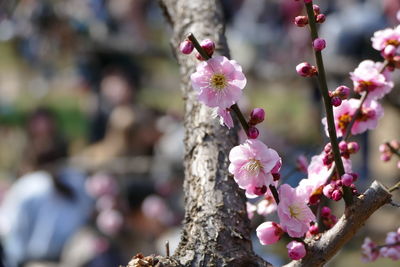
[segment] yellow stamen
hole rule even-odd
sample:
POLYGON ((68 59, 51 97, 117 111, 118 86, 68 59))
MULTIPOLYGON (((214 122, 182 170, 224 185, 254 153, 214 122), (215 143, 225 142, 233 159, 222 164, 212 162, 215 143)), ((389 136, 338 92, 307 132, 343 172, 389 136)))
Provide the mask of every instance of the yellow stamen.
POLYGON ((260 161, 255 159, 251 159, 246 165, 245 168, 247 171, 253 174, 259 173, 263 167, 261 162, 260 161))
POLYGON ((220 90, 224 89, 227 85, 227 81, 225 76, 222 74, 213 74, 213 75, 210 80, 211 86, 215 89, 220 90))

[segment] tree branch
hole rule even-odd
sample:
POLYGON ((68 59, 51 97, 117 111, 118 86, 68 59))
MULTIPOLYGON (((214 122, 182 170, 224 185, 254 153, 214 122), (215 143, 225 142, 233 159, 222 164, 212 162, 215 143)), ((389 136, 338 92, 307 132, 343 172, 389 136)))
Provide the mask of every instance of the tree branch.
POLYGON ((307 248, 307 256, 300 261, 292 261, 284 267, 306 267, 311 266, 315 267, 322 266, 338 252, 355 234, 364 224, 367 219, 378 209, 391 201, 391 195, 386 188, 376 181, 374 181, 370 187, 365 192, 365 193, 354 199, 354 201, 352 205, 346 208, 345 213, 339 220, 334 227, 326 232, 317 240, 316 239, 306 240, 308 248, 307 248))

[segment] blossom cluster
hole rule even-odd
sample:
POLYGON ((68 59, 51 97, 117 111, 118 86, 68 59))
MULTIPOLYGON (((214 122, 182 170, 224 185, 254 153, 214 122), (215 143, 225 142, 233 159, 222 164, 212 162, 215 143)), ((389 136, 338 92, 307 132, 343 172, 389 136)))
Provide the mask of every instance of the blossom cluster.
MULTIPOLYGON (((252 219, 255 213, 265 216, 276 211, 280 222, 266 221, 257 227, 256 232, 261 244, 268 245, 276 243, 285 235, 293 239, 287 246, 289 258, 299 260, 306 255, 306 246, 299 238, 311 237, 333 227, 338 220, 328 207, 321 207, 318 219, 309 206, 319 204, 322 196, 338 202, 344 195, 345 189, 349 188, 354 195, 358 194, 355 184, 358 177, 352 170, 351 156, 360 150, 358 143, 347 141, 349 134, 356 135, 375 128, 379 119, 383 116, 383 109, 378 101, 391 91, 394 85, 391 76, 392 71, 400 64, 400 55, 396 54, 400 45, 397 41, 397 33, 376 33, 372 39, 373 47, 381 51, 387 61, 383 63, 365 60, 349 75, 353 83, 354 94, 361 94, 363 98, 349 98, 351 89, 343 84, 328 93, 333 109, 334 124, 337 136, 343 140, 334 149, 330 143, 326 144, 322 152, 312 158, 309 165, 305 157, 300 157, 296 163, 298 171, 306 173, 307 177, 301 180, 296 188, 286 184, 280 184, 280 171, 283 161, 277 152, 258 139, 259 132, 256 126, 265 120, 265 110, 260 108, 253 108, 246 121, 237 105, 241 97, 247 81, 240 65, 235 61, 219 55, 213 57, 215 45, 209 38, 199 43, 187 39, 178 47, 183 54, 191 54, 195 47, 198 51, 194 56, 200 61, 195 71, 190 77, 193 89, 196 93, 199 101, 213 110, 213 117, 219 117, 221 125, 232 128, 234 123, 231 113, 235 112, 238 116, 247 136, 246 140, 241 144, 232 148, 229 154, 230 165, 228 169, 239 188, 243 189, 250 200, 247 204, 248 217, 252 219), (334 150, 343 163, 344 174, 339 175, 335 167, 334 150), (396 53, 388 55, 391 48, 396 47, 396 53), (316 221, 322 224, 320 228, 316 221)), ((319 75, 317 68, 306 61, 296 66, 297 73, 303 77, 310 77, 319 75)), ((327 45, 324 39, 316 38, 310 43, 316 54, 320 54, 327 45)), ((320 12, 319 6, 313 5, 314 20, 318 23, 325 22, 325 15, 320 12)), ((306 16, 299 16, 294 19, 296 26, 303 27, 309 23, 310 18, 306 16)), ((326 117, 321 120, 329 137, 326 117)), ((307 5, 313 1, 303 0, 307 5)))
MULTIPOLYGON (((398 155, 396 156, 400 157, 400 142, 396 140, 391 140, 393 141, 382 144, 379 146, 379 150, 381 154, 381 160, 385 162, 386 162, 390 161, 393 156, 394 155, 398 155)), ((400 168, 400 159, 397 163, 397 167, 400 168)))
POLYGON ((384 245, 379 246, 368 237, 365 238, 362 247, 362 260, 366 262, 370 262, 374 261, 380 257, 389 258, 393 260, 400 260, 400 228, 398 228, 396 232, 389 232, 386 237, 384 245))

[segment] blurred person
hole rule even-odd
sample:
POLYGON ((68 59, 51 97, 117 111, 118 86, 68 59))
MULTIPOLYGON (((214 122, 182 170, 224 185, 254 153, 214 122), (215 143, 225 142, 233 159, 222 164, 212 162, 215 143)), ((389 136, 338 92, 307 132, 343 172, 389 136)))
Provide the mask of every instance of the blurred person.
POLYGON ((64 245, 71 235, 86 222, 91 211, 91 200, 84 191, 84 177, 83 173, 63 165, 62 161, 67 155, 67 146, 58 133, 54 115, 48 109, 38 109, 28 118, 27 130, 29 139, 22 168, 23 175, 14 183, 6 194, 0 208, 0 234, 4 249, 5 259, 8 267, 14 267, 23 266, 30 262, 57 262, 59 258, 64 245))

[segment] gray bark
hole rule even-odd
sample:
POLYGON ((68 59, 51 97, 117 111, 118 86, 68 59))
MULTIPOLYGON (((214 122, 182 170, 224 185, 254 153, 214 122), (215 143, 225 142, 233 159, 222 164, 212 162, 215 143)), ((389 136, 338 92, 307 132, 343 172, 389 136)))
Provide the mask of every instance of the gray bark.
POLYGON ((198 62, 193 55, 182 55, 178 49, 179 43, 192 31, 199 40, 209 38, 215 41, 217 53, 229 57, 229 52, 224 34, 223 16, 219 1, 213 0, 194 1, 180 0, 164 0, 160 2, 173 29, 172 46, 180 66, 182 81, 182 91, 185 102, 185 115, 184 122, 186 131, 185 136, 185 179, 184 183, 185 201, 185 215, 181 240, 179 247, 173 256, 181 264, 185 266, 264 266, 268 265, 253 253, 250 237, 250 225, 245 208, 245 196, 228 172, 229 161, 228 156, 230 149, 237 144, 237 129, 230 130, 220 125, 217 119, 213 119, 211 109, 200 103, 191 87, 190 74, 194 72, 198 62))

